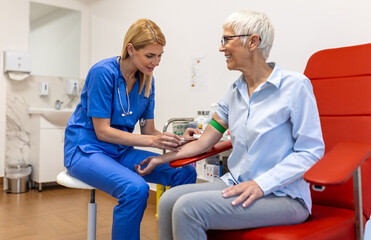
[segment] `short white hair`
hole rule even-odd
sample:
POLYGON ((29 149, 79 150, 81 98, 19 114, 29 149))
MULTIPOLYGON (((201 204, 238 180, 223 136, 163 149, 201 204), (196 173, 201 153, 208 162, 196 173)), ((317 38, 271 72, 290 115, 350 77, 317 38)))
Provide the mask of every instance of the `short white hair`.
MULTIPOLYGON (((272 47, 274 38, 274 29, 272 24, 267 16, 263 13, 251 10, 242 10, 244 11, 239 11, 232 14, 226 19, 223 25, 223 29, 229 29, 233 30, 236 35, 249 34, 255 34, 259 35, 261 41, 258 48, 265 60, 269 57, 270 51, 272 47)), ((243 44, 247 44, 246 43, 247 38, 242 38, 243 44)))

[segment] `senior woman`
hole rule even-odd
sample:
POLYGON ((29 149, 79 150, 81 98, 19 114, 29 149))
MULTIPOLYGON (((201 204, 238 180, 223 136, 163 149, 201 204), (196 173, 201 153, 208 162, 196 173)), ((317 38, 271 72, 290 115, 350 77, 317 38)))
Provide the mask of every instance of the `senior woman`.
MULTIPOLYGON (((125 36, 121 55, 102 60, 95 64, 89 71, 81 96, 81 100, 67 125, 65 137, 65 166, 70 174, 74 177, 109 194, 118 199, 118 204, 113 211, 112 240, 122 239, 129 240, 140 239, 140 225, 147 202, 149 187, 146 182, 175 186, 187 183, 194 183, 196 179, 196 174, 193 167, 174 169, 166 164, 157 167, 152 173, 142 177, 137 174, 134 166, 149 156, 154 156, 159 154, 134 148, 134 146, 147 147, 153 147, 161 149, 177 150, 181 143, 181 138, 171 133, 162 133, 155 129, 154 120, 154 79, 152 75, 155 68, 159 65, 165 43, 165 37, 158 26, 152 21, 148 19, 140 19, 132 24, 125 36), (132 133, 137 122, 140 122, 140 134, 132 133)), ((183 137, 190 138, 193 133, 198 131, 188 129, 183 137)))
POLYGON ((206 230, 211 229, 240 229, 301 223, 306 220, 311 211, 311 200, 309 186, 303 179, 303 174, 324 154, 324 145, 316 102, 310 81, 302 74, 286 71, 282 69, 274 63, 265 63, 273 43, 274 33, 273 26, 266 15, 253 11, 241 11, 233 14, 227 18, 223 26, 224 31, 219 51, 225 54, 228 69, 240 71, 241 75, 230 87, 228 92, 220 101, 212 120, 199 140, 187 144, 178 152, 174 152, 144 160, 141 165, 148 163, 147 167, 137 166, 137 173, 148 174, 155 166, 177 159, 189 157, 204 152, 220 140, 225 130, 229 127, 233 149, 228 161, 229 172, 216 181, 208 183, 179 186, 164 192, 159 204, 159 239, 206 239, 206 230))

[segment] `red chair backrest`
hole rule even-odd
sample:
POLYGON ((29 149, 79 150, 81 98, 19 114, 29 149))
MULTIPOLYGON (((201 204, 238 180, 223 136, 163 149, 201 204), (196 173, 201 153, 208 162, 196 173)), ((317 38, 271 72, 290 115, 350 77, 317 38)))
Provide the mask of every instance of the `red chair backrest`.
MULTIPOLYGON (((321 120, 323 137, 324 137, 326 152, 330 150, 338 143, 344 141, 371 143, 371 44, 366 44, 355 46, 323 50, 312 55, 308 61, 304 74, 311 80, 316 98, 321 120)), ((312 195, 313 203, 323 205, 354 209, 352 177, 346 184, 334 187, 328 187, 322 192, 312 191, 312 195)), ((371 157, 364 162, 361 169, 362 178, 363 212, 367 219, 371 213, 371 157)), ((339 164, 341 164, 342 159, 339 159, 339 164)))

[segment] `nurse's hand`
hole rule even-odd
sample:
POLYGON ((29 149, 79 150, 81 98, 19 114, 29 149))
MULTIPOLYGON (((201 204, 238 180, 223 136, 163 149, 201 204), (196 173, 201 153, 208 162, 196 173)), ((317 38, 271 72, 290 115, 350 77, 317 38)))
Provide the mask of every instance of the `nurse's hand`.
POLYGON ((181 137, 175 134, 167 132, 164 132, 164 133, 157 135, 154 136, 153 144, 152 147, 153 147, 165 150, 178 151, 178 148, 181 144, 181 137))
POLYGON ((231 204, 234 206, 238 205, 242 202, 242 207, 246 207, 250 205, 255 200, 264 196, 264 193, 257 183, 255 181, 251 180, 252 181, 243 182, 228 188, 224 189, 222 192, 222 194, 224 198, 228 198, 239 195, 238 197, 233 200, 231 204))
POLYGON ((187 128, 182 136, 185 140, 194 140, 198 139, 193 136, 195 135, 200 135, 201 133, 200 129, 191 128, 187 128))
POLYGON ((152 172, 159 164, 158 165, 156 157, 149 157, 145 159, 138 165, 135 165, 136 172, 141 176, 147 175, 148 174, 152 172), (141 167, 145 165, 147 165, 143 168, 141 167))

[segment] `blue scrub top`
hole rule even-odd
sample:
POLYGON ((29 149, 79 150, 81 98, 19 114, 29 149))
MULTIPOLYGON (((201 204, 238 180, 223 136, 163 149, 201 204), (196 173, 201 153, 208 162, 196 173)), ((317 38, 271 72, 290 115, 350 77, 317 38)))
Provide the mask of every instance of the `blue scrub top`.
POLYGON ((131 146, 113 144, 105 142, 99 141, 96 136, 93 125, 92 117, 107 118, 111 118, 111 127, 128 132, 132 133, 138 120, 141 119, 154 119, 154 80, 152 77, 152 89, 149 98, 144 96, 144 88, 139 95, 139 75, 129 95, 131 115, 122 116, 123 112, 120 103, 117 88, 118 86, 120 90, 121 100, 125 112, 128 112, 128 103, 126 95, 126 83, 121 72, 117 57, 112 57, 101 61, 97 63, 89 70, 81 95, 81 101, 77 106, 67 125, 65 133, 64 156, 65 167, 69 167, 74 153, 78 146, 85 153, 101 152, 113 157, 120 157, 131 146))

